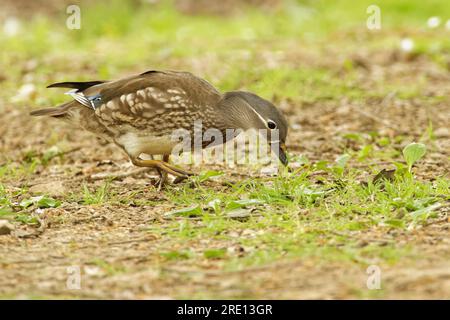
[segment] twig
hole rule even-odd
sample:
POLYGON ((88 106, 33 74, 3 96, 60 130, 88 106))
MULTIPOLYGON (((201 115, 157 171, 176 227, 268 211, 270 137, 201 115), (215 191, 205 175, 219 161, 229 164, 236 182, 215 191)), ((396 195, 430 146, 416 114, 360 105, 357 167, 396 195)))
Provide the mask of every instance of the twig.
POLYGON ((374 115, 359 109, 360 108, 354 108, 354 110, 362 115, 367 117, 388 127, 395 130, 398 130, 398 127, 395 126, 388 121, 384 119, 378 117, 374 115))
POLYGON ((142 173, 147 172, 151 170, 151 168, 138 168, 138 169, 127 172, 109 173, 99 173, 89 176, 89 179, 94 180, 115 179, 120 179, 135 175, 142 173))
POLYGON ((68 154, 79 150, 83 147, 79 146, 77 147, 75 147, 71 149, 69 149, 65 151, 58 152, 54 157, 55 157, 68 154))
MULTIPOLYGON (((383 165, 393 165, 393 161, 382 161, 378 162, 369 163, 363 164, 365 163, 359 164, 355 164, 351 165, 351 167, 356 168, 363 168, 372 166, 383 165)), ((406 164, 406 162, 402 161, 396 161, 400 163, 406 164)))

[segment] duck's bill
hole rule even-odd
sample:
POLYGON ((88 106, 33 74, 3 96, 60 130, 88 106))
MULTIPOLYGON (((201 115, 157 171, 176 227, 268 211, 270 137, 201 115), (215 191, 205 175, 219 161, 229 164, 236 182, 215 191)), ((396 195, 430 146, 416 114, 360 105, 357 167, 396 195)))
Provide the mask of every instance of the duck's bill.
POLYGON ((279 159, 281 163, 285 166, 288 164, 287 151, 285 143, 276 142, 271 145, 272 151, 275 152, 279 159))

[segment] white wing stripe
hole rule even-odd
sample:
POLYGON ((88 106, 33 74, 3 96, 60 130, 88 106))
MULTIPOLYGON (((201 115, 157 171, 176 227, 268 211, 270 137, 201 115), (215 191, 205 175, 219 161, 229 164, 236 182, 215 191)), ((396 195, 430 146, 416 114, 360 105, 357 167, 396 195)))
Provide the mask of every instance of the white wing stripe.
POLYGON ((69 95, 75 100, 81 104, 89 108, 91 108, 95 110, 95 106, 91 100, 90 101, 87 97, 86 98, 82 92, 78 92, 77 93, 78 89, 74 89, 72 90, 65 93, 65 94, 69 95))

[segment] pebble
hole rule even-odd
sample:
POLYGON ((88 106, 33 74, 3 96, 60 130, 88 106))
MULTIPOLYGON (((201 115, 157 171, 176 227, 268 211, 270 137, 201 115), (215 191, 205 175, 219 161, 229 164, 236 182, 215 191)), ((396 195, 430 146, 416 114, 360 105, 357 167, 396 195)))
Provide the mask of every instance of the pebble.
POLYGON ((0 235, 6 235, 10 234, 14 229, 14 226, 6 220, 0 220, 0 235))
POLYGON ((67 189, 63 183, 64 182, 58 181, 54 181, 52 182, 42 183, 33 185, 29 188, 29 192, 33 194, 45 194, 47 195, 56 197, 65 195, 67 191, 67 189))
POLYGON ((450 136, 450 130, 448 128, 442 127, 440 128, 439 128, 434 131, 434 135, 438 138, 445 138, 450 136))

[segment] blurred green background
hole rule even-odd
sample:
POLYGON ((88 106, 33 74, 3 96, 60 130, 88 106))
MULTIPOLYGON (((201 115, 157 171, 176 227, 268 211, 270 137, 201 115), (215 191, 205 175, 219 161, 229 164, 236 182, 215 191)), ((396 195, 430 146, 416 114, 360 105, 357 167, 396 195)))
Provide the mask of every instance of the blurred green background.
MULTIPOLYGON (((450 7, 446 1, 397 1, 383 0, 376 3, 381 8, 381 30, 368 30, 366 23, 369 15, 366 11, 373 1, 230 1, 131 1, 83 1, 78 4, 81 11, 81 30, 71 30, 66 27, 68 1, 37 1, 31 4, 27 1, 5 1, 2 14, 3 30, 0 34, 1 52, 0 76, 1 84, 0 100, 11 102, 9 98, 16 93, 21 84, 29 82, 36 84, 36 105, 46 105, 56 103, 66 98, 55 92, 43 91, 44 85, 55 81, 117 78, 124 75, 149 69, 178 69, 191 71, 210 80, 222 90, 241 88, 254 91, 267 98, 277 101, 282 96, 300 103, 344 96, 358 98, 365 86, 353 84, 358 80, 352 71, 355 66, 352 55, 358 54, 365 55, 369 52, 394 52, 401 49, 401 39, 411 39, 413 43, 412 54, 426 54, 444 68, 448 68, 450 44, 449 37, 450 31, 444 27, 450 16, 450 7), (438 28, 427 27, 427 21, 436 14, 442 18, 438 28), (344 68, 345 74, 339 73, 344 68)), ((371 88, 370 96, 382 96, 392 89, 388 82, 371 88)), ((416 84, 398 84, 400 95, 414 94, 416 84)))

